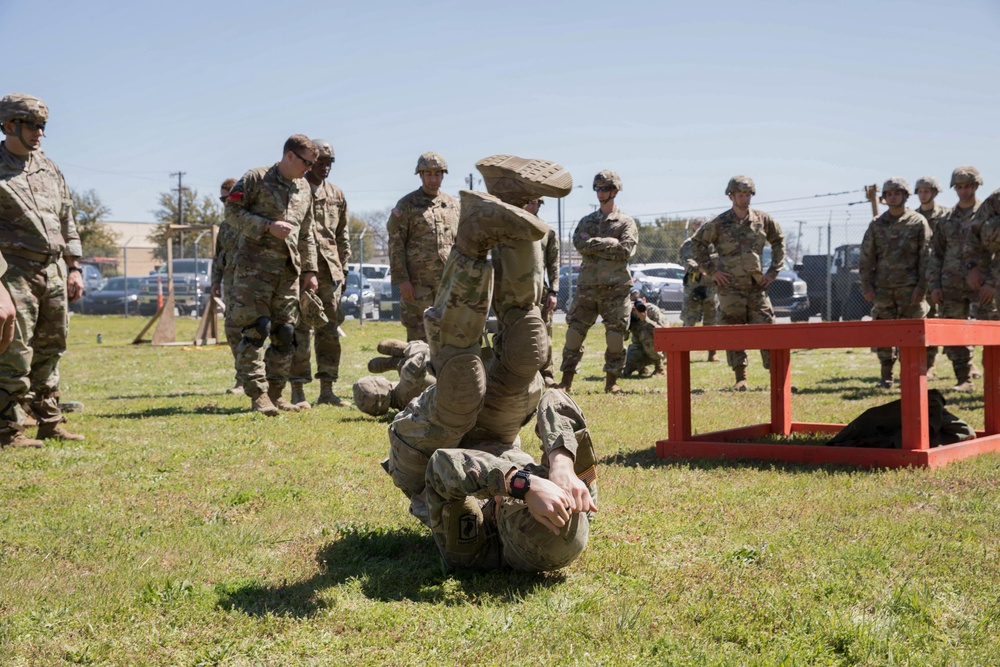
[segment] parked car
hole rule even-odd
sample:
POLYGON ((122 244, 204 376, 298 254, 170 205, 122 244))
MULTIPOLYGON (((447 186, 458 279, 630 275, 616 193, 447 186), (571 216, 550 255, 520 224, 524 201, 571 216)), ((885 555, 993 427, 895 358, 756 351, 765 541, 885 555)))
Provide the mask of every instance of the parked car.
MULTIPOLYGON (((811 314, 810 309, 807 283, 798 276, 788 265, 786 260, 785 266, 768 288, 768 294, 776 317, 789 316, 793 322, 808 321, 811 314)), ((771 249, 769 245, 763 249, 762 258, 762 266, 766 272, 771 262, 771 249)))
MULTIPOLYGON (((200 313, 210 295, 212 262, 212 258, 184 259, 173 259, 174 306, 182 313, 186 311, 196 314, 200 313)), ((162 265, 159 270, 143 279, 140 297, 140 314, 151 315, 157 311, 159 286, 162 282, 163 299, 166 299, 169 289, 166 265, 162 265)))
POLYGON ((126 278, 122 276, 109 278, 101 288, 88 297, 88 308, 87 312, 95 314, 124 314, 127 303, 128 314, 138 314, 140 293, 143 278, 139 277, 128 277, 126 285, 126 278))
POLYGON ((359 272, 363 275, 371 286, 377 297, 388 297, 391 292, 391 278, 389 273, 390 269, 389 265, 385 264, 373 264, 366 263, 362 265, 353 262, 348 264, 349 271, 359 272))
POLYGON ((373 289, 367 279, 362 279, 361 275, 354 271, 349 271, 346 278, 344 292, 341 298, 341 307, 345 315, 360 319, 362 316, 369 319, 377 319, 379 314, 379 304, 373 289))
POLYGON ((684 269, 681 265, 671 263, 635 264, 629 267, 633 280, 633 289, 638 289, 646 300, 664 307, 675 307, 679 308, 682 302, 684 269))
POLYGON ((557 295, 557 309, 568 312, 572 304, 572 299, 575 295, 576 289, 576 281, 579 273, 580 265, 571 266, 567 265, 560 268, 559 275, 559 289, 557 295))
POLYGON ((99 291, 104 283, 104 279, 97 267, 92 264, 86 263, 80 263, 84 287, 84 293, 81 298, 69 303, 68 307, 72 312, 84 314, 93 312, 91 307, 92 295, 99 291))

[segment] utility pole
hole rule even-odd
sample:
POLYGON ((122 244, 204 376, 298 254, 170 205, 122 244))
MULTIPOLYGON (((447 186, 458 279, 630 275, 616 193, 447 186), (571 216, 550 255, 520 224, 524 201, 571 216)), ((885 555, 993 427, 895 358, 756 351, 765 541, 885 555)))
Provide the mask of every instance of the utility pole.
POLYGON ((474 187, 474 174, 470 173, 467 180, 468 184, 468 189, 473 191, 474 187))
POLYGON ((797 243, 796 248, 796 258, 795 263, 800 263, 802 260, 802 233, 804 222, 800 220, 798 223, 799 227, 797 243))
MULTIPOLYGON (((171 174, 171 176, 176 176, 178 180, 178 185, 176 189, 178 198, 178 225, 184 225, 183 198, 182 176, 187 172, 176 172, 171 174)), ((180 243, 179 246, 179 258, 183 258, 184 246, 184 241, 183 230, 179 234, 180 243)))

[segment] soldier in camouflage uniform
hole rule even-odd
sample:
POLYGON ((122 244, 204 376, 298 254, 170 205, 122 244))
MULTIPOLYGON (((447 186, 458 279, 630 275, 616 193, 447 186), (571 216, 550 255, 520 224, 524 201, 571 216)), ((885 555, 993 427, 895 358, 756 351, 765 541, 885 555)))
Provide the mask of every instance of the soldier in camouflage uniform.
POLYGON ((68 325, 67 302, 79 299, 83 293, 83 282, 78 261, 83 249, 76 228, 70 192, 58 167, 40 150, 41 138, 48 119, 48 108, 39 98, 15 92, 0 99, 0 120, 5 138, 0 145, 0 249, 8 265, 1 281, 17 306, 15 335, 10 345, 0 357, 0 447, 41 447, 44 439, 83 440, 83 436, 69 432, 62 424, 65 420, 59 406, 58 361, 65 352, 68 325), (19 402, 31 394, 30 408, 38 423, 38 440, 24 435, 25 414, 19 402))
POLYGON ((644 374, 647 366, 652 364, 654 368, 652 376, 658 376, 663 374, 663 353, 656 350, 654 343, 654 333, 656 329, 669 326, 665 316, 661 310, 653 304, 646 302, 638 291, 633 289, 630 295, 632 303, 632 313, 630 317, 629 332, 631 340, 626 352, 626 361, 622 376, 628 377, 635 373, 644 374))
MULTIPOLYGON (((785 255, 784 238, 781 228, 767 213, 749 207, 755 188, 753 180, 746 176, 738 175, 730 179, 725 192, 733 204, 732 208, 701 227, 692 238, 692 254, 701 272, 712 277, 718 288, 719 309, 722 324, 772 324, 775 316, 766 290, 783 267, 785 255), (771 246, 771 264, 765 274, 761 262, 765 244, 771 246)), ((735 391, 747 391, 746 371, 748 360, 745 350, 727 350, 727 360, 735 375, 735 391)), ((761 350, 764 368, 769 368, 769 351, 761 350)))
MULTIPOLYGON (((719 318, 717 288, 714 280, 709 276, 701 272, 692 252, 692 237, 707 220, 703 217, 691 221, 691 235, 681 245, 679 251, 680 260, 685 270, 683 282, 683 298, 681 316, 682 326, 687 327, 695 326, 700 322, 707 326, 717 324, 719 318)), ((706 359, 710 362, 716 362, 716 351, 710 350, 706 359)))
POLYGON ((542 195, 563 197, 573 187, 569 173, 553 163, 496 155, 477 163, 491 195, 462 190, 461 219, 435 304, 425 312, 425 325, 436 383, 410 402, 389 427, 390 455, 383 465, 410 502, 410 511, 430 527, 446 568, 492 569, 503 566, 525 571, 557 570, 571 562, 585 548, 589 532, 589 513, 596 510, 593 447, 580 409, 563 391, 546 391, 538 370, 544 365, 545 330, 538 305, 543 289, 539 243, 548 227, 522 208, 528 200, 542 195), (500 327, 489 364, 483 364, 480 341, 495 283, 500 327), (520 449, 518 432, 534 415, 543 450, 541 465, 520 449), (493 263, 486 257, 492 248, 499 257, 503 275, 494 282, 493 263))
POLYGON ((400 296, 401 320, 407 331, 407 340, 427 340, 423 325, 423 311, 435 301, 444 266, 454 242, 459 216, 459 204, 454 198, 440 190, 444 174, 448 173, 447 164, 442 156, 433 151, 419 156, 415 172, 421 178, 422 186, 399 200, 392 210, 386 226, 388 236, 390 269, 392 284, 399 286, 400 296))
MULTIPOLYGON (((233 259, 240 233, 224 219, 220 225, 217 233, 215 253, 212 266, 212 297, 221 299, 228 309, 227 302, 232 291, 233 259)), ((240 331, 227 328, 225 333, 234 358, 234 369, 237 353, 237 347, 242 336, 240 331)), ((220 200, 224 206, 233 187, 237 181, 234 177, 224 180, 220 187, 220 200)), ((226 394, 240 394, 244 392, 242 384, 237 377, 233 387, 227 390, 226 394)))
MULTIPOLYGON (((927 284, 931 303, 940 306, 942 318, 964 320, 980 309, 973 309, 979 298, 978 290, 971 289, 966 282, 967 269, 964 251, 966 240, 980 205, 975 195, 982 180, 975 167, 964 166, 954 170, 951 182, 959 197, 959 201, 937 225, 932 235, 927 284)), ((975 388, 972 380, 972 346, 947 346, 944 351, 952 363, 956 378, 955 391, 972 392, 975 388)), ((989 302, 978 319, 995 319, 995 310, 989 302)))
POLYGON ((997 282, 1000 278, 1000 188, 986 198, 977 212, 967 236, 963 251, 967 269, 967 286, 978 292, 978 308, 992 308, 992 312, 996 312, 1000 296, 996 289, 997 282))
MULTIPOLYGON (((883 184, 882 195, 889 209, 870 223, 862 242, 859 263, 860 282, 863 298, 873 304, 872 320, 903 319, 925 318, 928 308, 925 300, 931 231, 925 218, 904 206, 911 192, 908 184, 903 178, 890 178, 883 184)), ((880 388, 891 388, 893 384, 893 368, 899 352, 893 348, 876 348, 881 367, 880 388)))
MULTIPOLYGON (((556 385, 552 355, 552 336, 554 311, 556 307, 559 288, 559 263, 560 247, 558 238, 555 230, 550 227, 541 242, 544 263, 546 291, 539 305, 546 329, 549 345, 549 355, 547 363, 540 372, 548 388, 556 385)), ((538 198, 525 205, 525 210, 537 216, 544 199, 538 198)))
MULTIPOLYGON (((344 269, 351 255, 348 232, 348 207, 343 191, 326 179, 335 160, 334 152, 330 143, 323 139, 312 139, 319 151, 318 159, 306 176, 313 193, 313 232, 315 237, 319 270, 318 277, 318 291, 328 322, 315 330, 316 377, 320 380, 320 391, 317 404, 343 406, 347 405, 333 393, 333 383, 338 380, 341 354, 341 345, 338 328, 341 322, 340 301, 345 279, 344 269)), ((292 403, 301 407, 310 407, 304 395, 304 384, 312 380, 310 360, 312 328, 301 320, 296 330, 297 345, 291 367, 292 403)))
POLYGON ((638 229, 634 220, 619 210, 615 203, 616 194, 622 189, 622 183, 617 173, 611 170, 603 170, 593 177, 593 187, 600 205, 599 209, 581 219, 574 233, 573 244, 583 257, 577 281, 576 297, 567 318, 568 328, 561 364, 562 380, 558 386, 569 393, 578 366, 585 350, 584 341, 589 330, 600 314, 605 328, 606 347, 604 370, 606 374, 605 392, 615 394, 622 392, 616 382, 624 367, 626 357, 624 340, 629 322, 630 308, 629 294, 632 282, 627 266, 638 242, 638 229))
POLYGON ((227 327, 238 328, 243 335, 237 349, 237 374, 252 402, 252 410, 272 417, 280 410, 297 411, 297 407, 280 396, 288 380, 295 343, 295 327, 299 313, 300 278, 304 289, 317 290, 317 259, 315 238, 313 234, 312 194, 304 175, 314 164, 319 153, 310 138, 295 134, 284 143, 282 160, 270 167, 258 167, 246 173, 233 187, 226 205, 226 220, 241 233, 234 258, 233 292, 226 315, 227 327), (270 336, 271 343, 265 352, 263 346, 270 336))
POLYGON ((1 252, 0 254, 0 356, 4 353, 14 338, 16 323, 16 308, 9 292, 3 283, 2 278, 7 269, 7 263, 1 252))
MULTIPOLYGON (((933 235, 940 221, 947 217, 950 209, 940 204, 936 203, 935 199, 940 190, 940 184, 934 176, 925 176, 917 179, 915 186, 916 192, 921 204, 915 211, 923 216, 927 221, 933 235)), ((933 379, 935 375, 934 365, 938 350, 937 346, 928 347, 927 362, 927 379, 933 379)), ((927 319, 939 317, 938 305, 930 300, 927 319)))

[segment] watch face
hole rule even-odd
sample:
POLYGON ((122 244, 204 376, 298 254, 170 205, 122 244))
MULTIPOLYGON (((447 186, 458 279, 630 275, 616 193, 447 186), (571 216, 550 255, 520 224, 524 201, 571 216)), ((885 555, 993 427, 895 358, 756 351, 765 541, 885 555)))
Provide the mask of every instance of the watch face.
POLYGON ((519 476, 515 476, 511 481, 511 488, 513 489, 522 490, 526 488, 527 484, 527 480, 524 478, 519 476))

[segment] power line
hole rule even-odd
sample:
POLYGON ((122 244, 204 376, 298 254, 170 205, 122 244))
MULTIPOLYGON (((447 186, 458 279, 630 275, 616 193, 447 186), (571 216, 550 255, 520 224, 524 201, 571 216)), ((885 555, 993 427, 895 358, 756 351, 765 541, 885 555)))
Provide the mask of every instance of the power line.
MULTIPOLYGON (((857 192, 864 192, 863 189, 835 193, 817 194, 808 196, 754 203, 754 207, 758 208, 765 205, 795 201, 799 201, 825 197, 840 196, 857 192)), ((680 210, 669 212, 638 214, 632 217, 669 216, 685 213, 689 213, 720 210, 724 206, 713 206, 704 208, 680 210)))

